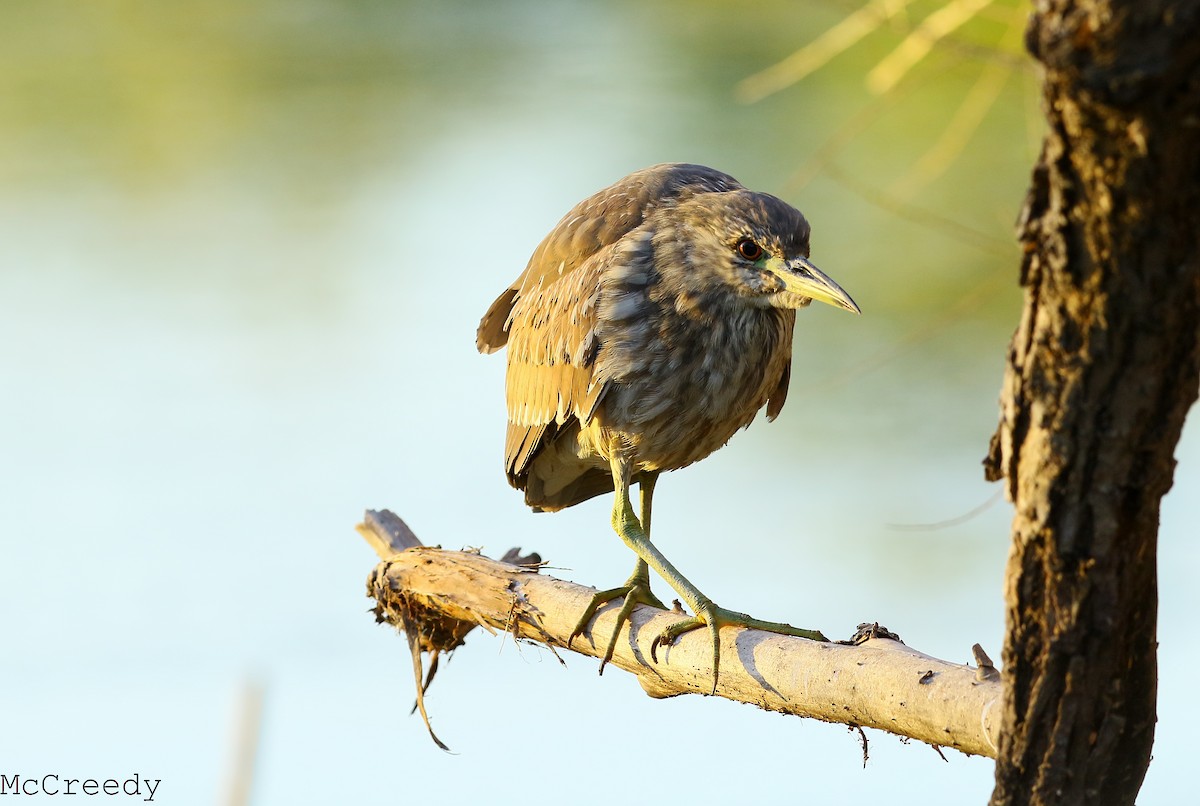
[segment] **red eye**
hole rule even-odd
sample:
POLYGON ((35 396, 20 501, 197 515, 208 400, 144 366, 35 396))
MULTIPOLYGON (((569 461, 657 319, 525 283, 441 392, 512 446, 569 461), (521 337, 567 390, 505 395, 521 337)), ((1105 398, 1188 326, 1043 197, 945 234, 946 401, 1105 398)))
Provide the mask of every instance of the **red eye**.
POLYGON ((758 261, 764 255, 764 250, 755 242, 748 238, 743 238, 737 242, 735 248, 739 255, 745 259, 752 262, 758 261))

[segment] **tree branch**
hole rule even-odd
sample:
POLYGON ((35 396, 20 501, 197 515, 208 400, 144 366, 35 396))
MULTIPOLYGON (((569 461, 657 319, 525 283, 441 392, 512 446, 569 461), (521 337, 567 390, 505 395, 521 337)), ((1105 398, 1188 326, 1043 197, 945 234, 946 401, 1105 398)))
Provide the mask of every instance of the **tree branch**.
MULTIPOLYGON (((885 637, 867 637, 860 643, 823 643, 747 629, 721 629, 723 660, 716 695, 769 710, 855 726, 872 727, 966 753, 996 757, 1001 685, 985 654, 980 669, 935 659, 885 637)), ((466 632, 478 624, 491 632, 511 632, 516 638, 542 644, 558 655, 595 590, 538 573, 537 568, 493 561, 476 553, 408 546, 416 539, 392 512, 370 513, 358 529, 383 559, 368 578, 368 595, 377 600, 376 617, 406 631, 416 659, 420 650, 436 656, 461 644, 466 632), (406 531, 410 539, 397 541, 389 534, 406 531)), ((686 635, 651 662, 649 651, 653 638, 679 615, 642 605, 633 612, 627 636, 618 642, 610 665, 634 674, 647 694, 657 698, 689 693, 706 694, 712 690, 711 647, 705 632, 686 635)), ((611 634, 618 607, 602 608, 584 635, 574 640, 571 651, 596 657, 603 654, 605 638, 611 634)))

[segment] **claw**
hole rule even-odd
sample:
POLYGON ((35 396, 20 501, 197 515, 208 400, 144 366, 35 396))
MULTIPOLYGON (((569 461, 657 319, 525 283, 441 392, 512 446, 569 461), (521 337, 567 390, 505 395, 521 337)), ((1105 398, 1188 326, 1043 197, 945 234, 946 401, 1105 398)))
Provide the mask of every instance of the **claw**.
POLYGON ((632 591, 626 597, 618 614, 616 624, 599 667, 598 673, 602 675, 605 667, 612 658, 621 629, 621 625, 628 621, 634 609, 639 603, 638 599, 633 596, 632 591))
POLYGON ((619 598, 623 599, 622 607, 618 613, 616 623, 607 645, 599 667, 599 674, 603 674, 604 668, 612 658, 623 625, 627 623, 637 605, 644 604, 661 609, 666 608, 650 589, 648 579, 639 567, 625 585, 596 593, 583 613, 569 637, 567 645, 569 649, 575 637, 582 635, 600 607, 608 602, 619 598))
POLYGON ((789 624, 758 620, 746 614, 720 608, 709 602, 697 608, 697 615, 668 626, 652 642, 650 651, 652 660, 657 663, 657 649, 661 646, 672 646, 682 634, 707 626, 710 634, 713 652, 713 685, 710 694, 715 694, 719 680, 720 662, 720 645, 719 630, 721 626, 738 626, 825 642, 829 640, 819 631, 793 627, 789 624))

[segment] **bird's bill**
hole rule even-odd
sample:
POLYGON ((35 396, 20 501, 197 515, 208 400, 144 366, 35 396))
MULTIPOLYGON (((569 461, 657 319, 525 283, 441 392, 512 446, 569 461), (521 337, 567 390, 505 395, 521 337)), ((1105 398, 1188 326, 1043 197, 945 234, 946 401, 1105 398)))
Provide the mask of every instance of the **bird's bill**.
POLYGON ((772 270, 785 284, 786 290, 860 315, 861 310, 848 293, 833 280, 805 258, 798 257, 786 261, 778 260, 776 266, 771 266, 772 270))

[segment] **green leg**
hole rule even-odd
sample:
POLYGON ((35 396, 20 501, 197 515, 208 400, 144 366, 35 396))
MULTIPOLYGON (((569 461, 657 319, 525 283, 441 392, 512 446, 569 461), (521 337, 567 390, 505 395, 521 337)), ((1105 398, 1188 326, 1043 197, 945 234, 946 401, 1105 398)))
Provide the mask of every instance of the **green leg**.
MULTIPOLYGON (((622 586, 598 592, 594 596, 570 635, 568 645, 584 631, 598 609, 608 602, 623 597, 622 607, 618 613, 615 627, 607 645, 599 670, 602 675, 605 666, 611 660, 622 626, 627 623, 637 604, 645 604, 664 610, 665 606, 651 591, 647 562, 639 557, 632 574, 622 586)), ((640 485, 642 515, 641 524, 643 531, 648 534, 650 521, 653 490, 657 477, 656 473, 643 478, 640 485)))
MULTIPOLYGON (((718 607, 681 574, 651 542, 647 533, 634 515, 629 493, 630 463, 624 456, 614 456, 611 463, 616 492, 613 514, 613 527, 623 541, 637 554, 641 563, 655 570, 680 596, 692 609, 694 616, 670 626, 657 636, 651 646, 652 659, 657 662, 656 650, 660 646, 668 646, 684 633, 707 626, 710 634, 713 650, 714 694, 719 676, 720 645, 719 628, 725 625, 741 626, 821 641, 828 640, 818 631, 797 628, 787 624, 759 620, 745 614, 718 607)), ((644 516, 648 522, 649 504, 643 500, 644 516)))

